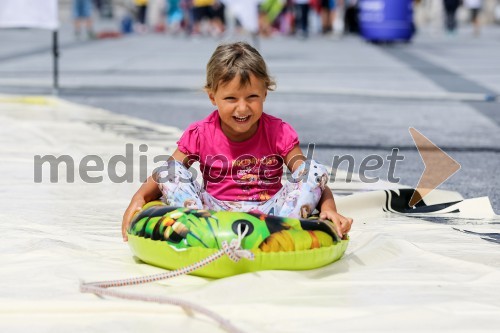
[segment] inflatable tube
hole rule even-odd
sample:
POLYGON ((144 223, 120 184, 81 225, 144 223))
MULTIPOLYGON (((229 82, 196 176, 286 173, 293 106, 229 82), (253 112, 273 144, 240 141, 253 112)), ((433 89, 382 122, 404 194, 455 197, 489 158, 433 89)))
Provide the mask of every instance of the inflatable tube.
POLYGON ((168 206, 158 201, 147 203, 134 218, 128 230, 128 242, 134 254, 141 260, 152 265, 173 270, 196 263, 217 252, 221 247, 222 241, 230 241, 237 237, 238 228, 248 228, 246 236, 242 239, 241 248, 253 251, 255 260, 242 260, 236 263, 225 256, 194 272, 193 275, 218 278, 249 272, 264 270, 306 270, 325 266, 341 258, 347 248, 348 239, 341 240, 336 234, 330 222, 315 220, 305 220, 250 213, 198 210, 168 206))

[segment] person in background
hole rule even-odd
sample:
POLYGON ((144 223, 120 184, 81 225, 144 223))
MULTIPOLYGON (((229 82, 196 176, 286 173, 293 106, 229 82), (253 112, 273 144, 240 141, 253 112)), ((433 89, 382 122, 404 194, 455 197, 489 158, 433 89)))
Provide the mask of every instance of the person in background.
POLYGON ((179 34, 182 28, 183 13, 181 7, 180 0, 166 0, 166 13, 167 31, 173 34, 179 34))
POLYGON ((97 10, 100 16, 102 16, 103 0, 93 0, 93 4, 94 6, 97 10))
POLYGON ((214 8, 215 0, 193 0, 193 17, 194 19, 192 35, 196 37, 206 32, 210 34, 217 34, 217 28, 215 22, 215 15, 214 8), (202 31, 202 23, 207 21, 208 31, 202 31))
POLYGON ((94 39, 95 35, 93 30, 93 26, 91 17, 92 13, 92 4, 91 0, 73 0, 72 4, 73 6, 74 30, 75 36, 77 39, 81 38, 81 31, 84 27, 86 29, 87 37, 90 39, 94 39))
POLYGON ((461 4, 461 0, 443 0, 443 4, 445 12, 445 27, 448 33, 452 34, 456 33, 457 26, 456 13, 461 4))
POLYGON ((136 20, 137 22, 136 29, 139 33, 143 33, 147 32, 146 17, 148 4, 148 0, 134 0, 134 3, 136 7, 136 20))
POLYGON ((304 38, 308 38, 309 32, 309 22, 310 0, 294 0, 295 4, 296 12, 296 25, 298 36, 304 38))
POLYGON ((214 35, 218 36, 224 33, 226 24, 225 17, 225 7, 224 3, 220 0, 215 0, 213 6, 212 6, 214 17, 213 21, 214 29, 214 35))
POLYGON ((183 17, 181 23, 181 28, 187 35, 191 35, 193 32, 194 19, 193 8, 193 0, 180 0, 179 5, 180 8, 183 14, 183 17))
POLYGON ((470 20, 473 25, 473 32, 476 37, 480 35, 480 23, 479 16, 482 6, 483 5, 482 0, 465 0, 465 5, 470 11, 470 20))
POLYGON ((343 0, 344 6, 344 34, 355 34, 359 33, 359 27, 358 12, 359 14, 358 0, 343 0))
POLYGON ((262 36, 266 37, 270 37, 274 33, 275 29, 274 30, 275 24, 286 5, 286 1, 282 0, 263 0, 258 7, 259 11, 259 32, 262 36))
POLYGON ((335 7, 336 5, 335 0, 321 0, 320 6, 321 5, 320 9, 322 28, 322 34, 326 35, 327 34, 331 34, 333 31, 333 25, 335 17, 335 7))

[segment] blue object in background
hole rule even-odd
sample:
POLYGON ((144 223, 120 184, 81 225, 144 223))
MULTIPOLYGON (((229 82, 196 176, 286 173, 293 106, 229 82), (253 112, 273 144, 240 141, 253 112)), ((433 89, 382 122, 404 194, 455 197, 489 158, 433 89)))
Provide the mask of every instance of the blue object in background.
POLYGON ((129 34, 133 32, 133 20, 131 16, 127 15, 121 20, 121 32, 124 34, 129 34))
POLYGON ((404 41, 408 41, 412 38, 414 31, 413 17, 412 0, 359 0, 359 21, 361 34, 366 40, 377 42, 404 41))

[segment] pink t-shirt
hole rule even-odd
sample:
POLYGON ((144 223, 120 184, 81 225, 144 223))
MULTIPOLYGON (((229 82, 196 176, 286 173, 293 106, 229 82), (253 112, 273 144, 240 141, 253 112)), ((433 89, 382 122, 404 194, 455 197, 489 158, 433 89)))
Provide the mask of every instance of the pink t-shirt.
POLYGON ((235 142, 226 137, 221 128, 219 115, 217 109, 206 118, 190 125, 177 143, 180 151, 200 162, 200 166, 204 181, 204 187, 211 195, 220 200, 229 201, 265 201, 274 195, 281 187, 281 177, 283 173, 283 164, 284 158, 299 142, 297 134, 291 126, 280 119, 263 113, 259 121, 257 132, 250 139, 240 142, 235 142))

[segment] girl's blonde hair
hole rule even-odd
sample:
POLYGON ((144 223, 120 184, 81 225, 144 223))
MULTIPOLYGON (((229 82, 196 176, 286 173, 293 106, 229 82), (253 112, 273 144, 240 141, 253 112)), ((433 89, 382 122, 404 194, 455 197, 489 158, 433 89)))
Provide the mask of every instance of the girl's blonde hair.
POLYGON ((205 90, 207 91, 216 92, 219 86, 229 82, 239 75, 241 87, 250 84, 250 75, 253 74, 258 79, 263 81, 267 90, 274 90, 276 85, 275 81, 268 73, 266 63, 258 51, 246 42, 234 42, 236 43, 222 44, 218 46, 212 55, 207 65, 206 72, 207 72, 205 90))

